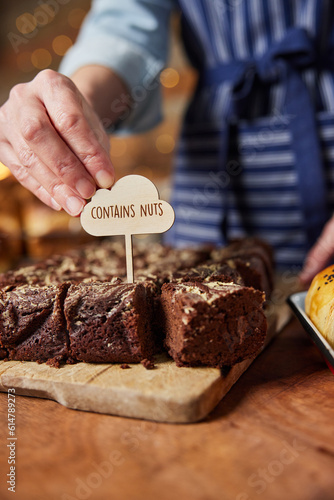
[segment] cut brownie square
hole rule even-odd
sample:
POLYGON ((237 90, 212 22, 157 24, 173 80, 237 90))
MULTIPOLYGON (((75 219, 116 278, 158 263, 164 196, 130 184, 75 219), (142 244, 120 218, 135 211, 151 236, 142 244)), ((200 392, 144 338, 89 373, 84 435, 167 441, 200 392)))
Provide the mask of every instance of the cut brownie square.
POLYGON ((0 341, 1 347, 7 350, 9 359, 43 362, 47 362, 58 367, 60 362, 66 359, 68 350, 65 321, 63 313, 63 304, 68 284, 57 286, 53 285, 47 286, 34 286, 26 285, 6 290, 0 291, 0 341))
POLYGON ((125 267, 119 267, 117 260, 111 263, 106 261, 103 262, 97 259, 89 261, 78 253, 76 256, 72 251, 73 255, 56 255, 40 262, 14 270, 8 271, 4 273, 0 273, 0 289, 9 286, 13 287, 27 284, 32 285, 42 285, 60 284, 68 281, 75 283, 85 281, 116 281, 118 276, 125 276, 125 267))
POLYGON ((264 294, 257 290, 237 284, 216 282, 200 283, 174 283, 164 284, 162 288, 162 306, 165 320, 166 332, 165 344, 168 351, 178 366, 208 366, 221 367, 225 365, 230 366, 257 354, 263 345, 266 336, 267 324, 263 309, 264 294))
POLYGON ((272 278, 269 278, 265 265, 263 260, 256 255, 245 258, 241 257, 230 258, 226 260, 226 264, 235 269, 239 274, 242 278, 244 286, 252 287, 258 290, 265 292, 266 299, 270 298, 272 291, 272 278))
POLYGON ((68 291, 64 306, 70 342, 71 357, 78 361, 112 363, 136 363, 146 358, 150 359, 155 351, 155 343, 151 328, 153 309, 153 302, 157 287, 152 283, 126 284, 111 284, 103 282, 72 284, 68 291))
POLYGON ((238 271, 226 263, 220 264, 208 262, 208 264, 204 264, 198 267, 172 273, 169 277, 169 281, 178 283, 187 282, 208 282, 215 281, 213 282, 236 283, 241 285, 245 285, 238 271))
POLYGON ((254 237, 244 238, 236 240, 226 247, 220 247, 213 250, 211 256, 213 262, 226 263, 238 271, 247 286, 251 286, 260 290, 265 291, 267 300, 269 299, 273 288, 273 272, 274 266, 272 249, 266 242, 254 237))

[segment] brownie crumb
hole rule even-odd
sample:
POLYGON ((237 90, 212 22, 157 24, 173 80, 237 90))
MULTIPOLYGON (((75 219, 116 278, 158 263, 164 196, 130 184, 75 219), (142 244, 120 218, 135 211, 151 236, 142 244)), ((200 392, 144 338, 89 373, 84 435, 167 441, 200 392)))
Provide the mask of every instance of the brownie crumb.
MULTIPOLYGON (((63 358, 61 357, 54 357, 56 358, 52 358, 46 361, 46 364, 51 367, 57 368, 61 368, 60 367, 63 361, 63 358)), ((39 362, 38 360, 37 362, 39 362)))
POLYGON ((143 359, 142 361, 141 359, 141 364, 146 368, 144 369, 151 370, 156 368, 156 367, 153 361, 148 359, 143 359))
POLYGON ((120 368, 123 369, 130 369, 131 367, 126 363, 124 363, 120 365, 120 368))

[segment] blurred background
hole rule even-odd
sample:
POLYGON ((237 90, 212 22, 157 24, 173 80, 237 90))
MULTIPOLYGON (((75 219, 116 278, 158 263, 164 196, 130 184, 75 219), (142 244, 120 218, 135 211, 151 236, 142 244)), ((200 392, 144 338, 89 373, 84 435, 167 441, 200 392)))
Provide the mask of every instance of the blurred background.
MULTIPOLYGON (((57 70, 62 57, 75 41, 82 22, 90 8, 91 1, 83 0, 16 0, 16 2, 1 2, 0 31, 0 65, 1 73, 0 96, 0 106, 7 100, 11 87, 20 82, 30 81, 41 70, 48 68, 57 70)), ((172 162, 183 113, 196 80, 196 75, 189 65, 179 41, 179 17, 175 14, 172 19, 172 34, 170 44, 170 55, 168 63, 160 78, 164 97, 164 120, 158 127, 147 133, 125 138, 111 136, 111 156, 118 178, 131 173, 141 174, 151 179, 158 187, 162 199, 169 200, 172 162)), ((71 248, 89 240, 89 236, 81 230, 79 219, 71 217, 63 212, 56 212, 45 206, 15 181, 6 167, 0 162, 0 271, 13 267, 19 262, 43 258, 51 254, 71 248)))

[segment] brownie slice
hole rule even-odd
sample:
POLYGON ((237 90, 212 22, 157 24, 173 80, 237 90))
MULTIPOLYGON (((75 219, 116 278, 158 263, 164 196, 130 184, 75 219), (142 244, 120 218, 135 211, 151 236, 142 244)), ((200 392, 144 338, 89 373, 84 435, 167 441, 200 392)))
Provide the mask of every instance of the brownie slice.
POLYGON ((64 310, 69 334, 71 358, 78 361, 112 363, 136 363, 144 359, 150 359, 155 351, 155 343, 151 328, 153 309, 153 303, 157 288, 153 283, 125 284, 112 284, 100 282, 72 284, 68 291, 64 306, 64 310))
POLYGON ((269 299, 271 295, 273 287, 272 277, 268 275, 266 267, 262 259, 255 255, 254 256, 242 257, 237 257, 226 260, 226 264, 235 270, 241 277, 245 286, 252 287, 258 290, 265 292, 266 299, 269 299))
POLYGON ((166 333, 165 345, 168 351, 178 366, 211 366, 215 367, 230 366, 257 354, 263 345, 266 336, 267 324, 263 309, 264 294, 257 290, 237 284, 216 282, 200 283, 171 283, 163 285, 161 299, 165 319, 166 333))
POLYGON ((63 313, 63 303, 69 284, 64 284, 59 286, 32 286, 26 285, 17 287, 13 289, 1 290, 0 295, 0 343, 2 348, 7 350, 9 359, 44 362, 58 367, 60 362, 66 359, 68 351, 68 344, 65 321, 63 313))
POLYGON ((211 254, 212 261, 221 264, 227 264, 238 272, 241 276, 246 286, 250 286, 265 292, 267 301, 269 299, 273 289, 273 284, 274 280, 273 275, 274 264, 272 250, 270 246, 265 242, 257 238, 242 238, 235 241, 228 246, 214 249, 211 254))
POLYGON ((0 273, 0 288, 11 287, 13 288, 17 286, 28 285, 32 285, 45 284, 45 269, 41 269, 34 265, 30 265, 14 270, 10 270, 4 273, 0 273))
POLYGON ((90 262, 86 261, 82 256, 54 256, 33 265, 23 267, 0 274, 0 288, 11 286, 13 287, 27 284, 32 285, 41 285, 60 284, 69 281, 75 283, 85 281, 115 281, 120 280, 119 276, 124 276, 125 272, 124 268, 119 268, 117 261, 113 266, 106 263, 90 262))
POLYGON ((209 262, 208 264, 199 266, 195 268, 187 269, 171 273, 168 278, 168 282, 175 282, 179 283, 186 282, 204 282, 218 281, 226 283, 236 283, 242 285, 244 285, 243 279, 238 271, 226 263, 218 264, 209 262))

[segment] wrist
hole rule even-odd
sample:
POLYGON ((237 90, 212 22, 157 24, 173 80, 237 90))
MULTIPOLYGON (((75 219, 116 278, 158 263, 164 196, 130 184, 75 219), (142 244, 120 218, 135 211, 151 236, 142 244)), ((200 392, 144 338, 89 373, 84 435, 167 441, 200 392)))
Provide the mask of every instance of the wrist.
POLYGON ((97 65, 91 65, 83 67, 76 71, 71 78, 87 102, 95 111, 103 123, 108 121, 111 124, 116 123, 121 115, 130 107, 130 95, 127 87, 123 80, 115 73, 110 69, 106 67, 97 65))

